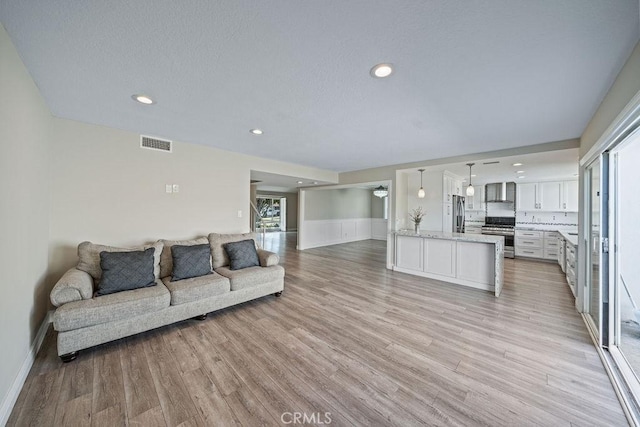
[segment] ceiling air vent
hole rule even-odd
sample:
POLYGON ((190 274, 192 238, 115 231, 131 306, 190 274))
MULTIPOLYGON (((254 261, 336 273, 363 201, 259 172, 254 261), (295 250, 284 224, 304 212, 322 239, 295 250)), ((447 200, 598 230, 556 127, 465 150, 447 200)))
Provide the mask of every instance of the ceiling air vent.
POLYGON ((172 141, 157 138, 143 135, 140 135, 140 144, 141 148, 151 149, 159 151, 168 152, 168 153, 172 152, 172 141))

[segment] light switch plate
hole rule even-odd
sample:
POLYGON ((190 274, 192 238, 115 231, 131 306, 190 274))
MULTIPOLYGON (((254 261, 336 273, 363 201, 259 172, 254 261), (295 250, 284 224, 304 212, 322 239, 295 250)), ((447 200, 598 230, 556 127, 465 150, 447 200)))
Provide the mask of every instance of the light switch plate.
POLYGON ((172 185, 168 184, 165 187, 166 194, 167 193, 171 193, 173 192, 172 185))
POLYGON ((242 218, 242 210, 238 210, 237 214, 238 218, 242 218))

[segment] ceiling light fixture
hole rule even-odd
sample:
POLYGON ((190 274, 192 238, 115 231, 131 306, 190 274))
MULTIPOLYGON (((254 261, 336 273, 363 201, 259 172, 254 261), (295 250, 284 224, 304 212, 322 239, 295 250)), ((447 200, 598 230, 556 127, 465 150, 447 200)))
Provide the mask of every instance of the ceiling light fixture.
POLYGON ((520 176, 517 178, 521 179, 525 178, 525 176, 520 176))
POLYGON ((314 181, 313 184, 316 185, 319 183, 316 181, 314 181))
POLYGON ((388 190, 384 187, 381 185, 374 189, 373 194, 375 196, 381 198, 387 197, 388 195, 388 190))
POLYGON ((264 132, 260 129, 256 128, 252 129, 250 129, 250 133, 254 134, 255 135, 262 135, 263 133, 264 132))
POLYGON ((475 190, 473 186, 472 187, 471 178, 472 176, 476 176, 471 174, 472 166, 476 163, 468 163, 465 165, 469 166, 469 176, 470 176, 469 180, 469 184, 466 190, 466 195, 470 197, 475 195, 475 190))
POLYGON ((519 166, 521 166, 524 164, 520 163, 515 163, 511 165, 515 167, 519 166))
POLYGON ((139 94, 134 94, 133 96, 132 94, 132 99, 142 104, 149 105, 153 104, 156 102, 148 96, 147 95, 139 94))
POLYGON ((394 71, 392 65, 388 63, 382 63, 374 66, 370 71, 371 76, 375 78, 384 78, 390 76, 393 72, 394 71))
POLYGON ((425 191, 423 187, 423 172, 426 170, 424 169, 418 169, 418 170, 420 173, 420 179, 421 185, 418 191, 418 198, 425 198, 425 191))
POLYGON ((303 184, 303 181, 297 181, 297 184, 303 184))
POLYGON ((525 171, 520 170, 515 172, 517 174, 521 174, 525 172, 525 171))

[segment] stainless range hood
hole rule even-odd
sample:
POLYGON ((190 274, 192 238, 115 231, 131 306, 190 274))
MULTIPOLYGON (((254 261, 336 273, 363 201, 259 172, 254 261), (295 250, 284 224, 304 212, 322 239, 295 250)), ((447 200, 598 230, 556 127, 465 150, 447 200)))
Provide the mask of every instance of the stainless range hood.
POLYGON ((492 183, 486 184, 485 189, 485 202, 490 203, 515 203, 516 191, 516 186, 515 182, 502 182, 498 183, 492 183))

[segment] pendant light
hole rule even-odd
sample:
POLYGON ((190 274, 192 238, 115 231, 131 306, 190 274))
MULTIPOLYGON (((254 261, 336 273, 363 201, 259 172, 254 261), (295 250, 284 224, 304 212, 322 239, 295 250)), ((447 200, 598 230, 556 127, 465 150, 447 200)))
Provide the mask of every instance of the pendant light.
POLYGON ((474 196, 475 192, 475 190, 471 182, 471 170, 472 166, 476 163, 467 163, 467 166, 469 166, 469 184, 466 190, 466 195, 472 197, 470 196, 474 196))
POLYGON ((425 191, 423 187, 423 173, 425 169, 418 169, 421 175, 421 185, 419 190, 418 191, 418 198, 425 198, 425 191))
POLYGON ((373 194, 375 196, 381 198, 387 197, 388 195, 388 191, 384 186, 380 185, 380 186, 374 189, 373 194))

